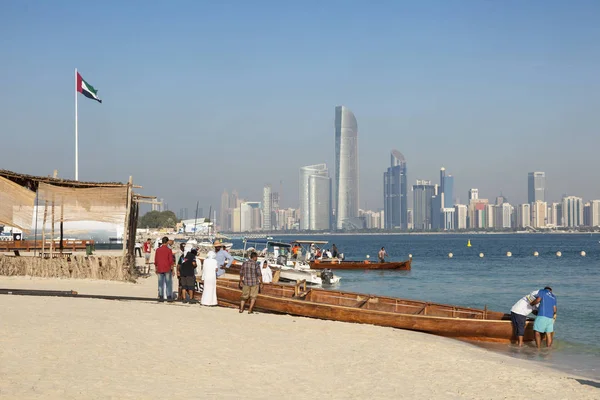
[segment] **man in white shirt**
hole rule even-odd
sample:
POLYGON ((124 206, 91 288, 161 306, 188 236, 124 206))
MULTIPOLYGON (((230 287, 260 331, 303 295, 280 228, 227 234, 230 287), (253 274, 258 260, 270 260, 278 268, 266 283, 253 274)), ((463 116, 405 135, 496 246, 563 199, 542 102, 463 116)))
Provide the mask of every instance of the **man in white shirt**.
POLYGON ((535 301, 538 296, 539 290, 535 290, 520 299, 515 303, 511 309, 511 321, 513 325, 513 330, 518 342, 519 347, 523 347, 524 334, 527 317, 538 307, 530 304, 535 301))
POLYGON ((261 268, 262 278, 263 283, 272 283, 273 277, 272 271, 269 266, 267 260, 263 260, 261 268))

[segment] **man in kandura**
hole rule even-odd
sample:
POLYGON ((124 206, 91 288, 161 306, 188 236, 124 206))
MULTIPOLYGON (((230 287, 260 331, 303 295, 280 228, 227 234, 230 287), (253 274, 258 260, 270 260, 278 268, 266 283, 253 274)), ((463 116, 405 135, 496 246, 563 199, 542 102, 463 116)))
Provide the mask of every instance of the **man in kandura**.
POLYGON ((244 262, 241 267, 239 284, 242 288, 242 292, 239 312, 243 314, 245 303, 250 298, 250 304, 248 313, 252 315, 255 302, 259 292, 259 289, 262 285, 262 274, 260 265, 257 261, 257 252, 252 252, 250 256, 250 260, 244 262))
POLYGON ((217 278, 221 276, 226 273, 226 269, 228 269, 231 265, 234 260, 232 256, 226 251, 222 243, 217 239, 214 244, 216 255, 217 265, 218 269, 217 274, 217 278))
POLYGON ((537 299, 539 290, 535 290, 518 300, 511 309, 511 323, 512 321, 514 335, 517 339, 517 343, 519 347, 523 346, 525 328, 527 317, 535 310, 537 310, 537 306, 533 306, 532 303, 537 299))
POLYGON ((169 237, 162 237, 162 245, 155 251, 155 267, 158 278, 158 301, 163 303, 165 295, 170 303, 173 301, 172 285, 172 275, 174 263, 174 258, 172 250, 168 247, 169 237))
POLYGON ((552 346, 554 330, 554 324, 557 314, 557 302, 556 297, 553 293, 551 287, 547 286, 538 292, 538 296, 532 304, 533 306, 538 305, 538 313, 534 323, 535 340, 537 348, 541 348, 541 335, 546 333, 546 344, 548 348, 552 346))
POLYGON ((385 263, 385 257, 388 256, 388 255, 384 247, 382 247, 378 253, 378 259, 380 263, 385 263))

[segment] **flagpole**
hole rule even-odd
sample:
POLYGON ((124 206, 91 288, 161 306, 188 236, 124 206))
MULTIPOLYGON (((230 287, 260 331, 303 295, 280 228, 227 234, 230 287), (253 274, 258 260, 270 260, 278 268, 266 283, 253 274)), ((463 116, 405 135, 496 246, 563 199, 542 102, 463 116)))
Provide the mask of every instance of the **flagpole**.
POLYGON ((77 68, 75 68, 75 180, 78 181, 78 111, 77 80, 77 68))

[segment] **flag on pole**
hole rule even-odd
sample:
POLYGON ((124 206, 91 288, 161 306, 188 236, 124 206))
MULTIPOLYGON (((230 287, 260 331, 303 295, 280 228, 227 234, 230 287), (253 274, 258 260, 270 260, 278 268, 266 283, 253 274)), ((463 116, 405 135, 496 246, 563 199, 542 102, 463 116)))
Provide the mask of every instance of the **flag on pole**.
POLYGON ((89 98, 97 101, 102 104, 102 100, 99 99, 97 95, 97 90, 83 79, 79 73, 77 73, 77 91, 81 93, 85 96, 89 98))

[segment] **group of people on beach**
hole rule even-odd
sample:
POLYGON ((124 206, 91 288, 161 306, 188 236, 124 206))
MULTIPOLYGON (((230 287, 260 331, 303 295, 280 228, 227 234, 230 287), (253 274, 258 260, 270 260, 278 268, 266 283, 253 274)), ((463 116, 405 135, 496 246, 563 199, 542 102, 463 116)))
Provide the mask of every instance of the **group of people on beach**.
MULTIPOLYGON (((213 243, 214 250, 209 250, 204 259, 198 258, 198 248, 186 243, 181 243, 178 251, 174 252, 174 241, 164 236, 155 251, 154 260, 155 271, 158 278, 158 302, 172 302, 178 299, 184 303, 195 304, 199 302, 194 297, 195 292, 203 292, 199 303, 208 307, 218 305, 216 289, 217 279, 226 273, 233 263, 234 259, 223 244, 218 240, 213 243), (178 276, 178 292, 173 292, 173 275, 178 276)), ((239 286, 242 290, 240 309, 240 314, 244 310, 246 301, 250 300, 248 312, 252 314, 257 294, 264 283, 272 283, 273 273, 266 260, 259 262, 257 252, 252 252, 249 259, 242 264, 240 270, 239 286)), ((145 269, 150 272, 150 256, 152 251, 151 240, 148 238, 144 245, 145 269)))
POLYGON ((551 287, 547 286, 542 289, 533 291, 520 299, 515 303, 511 309, 511 319, 518 346, 523 346, 527 318, 531 313, 536 315, 533 329, 537 348, 541 347, 542 336, 545 336, 547 348, 552 346, 554 331, 554 325, 557 315, 557 301, 551 287))

